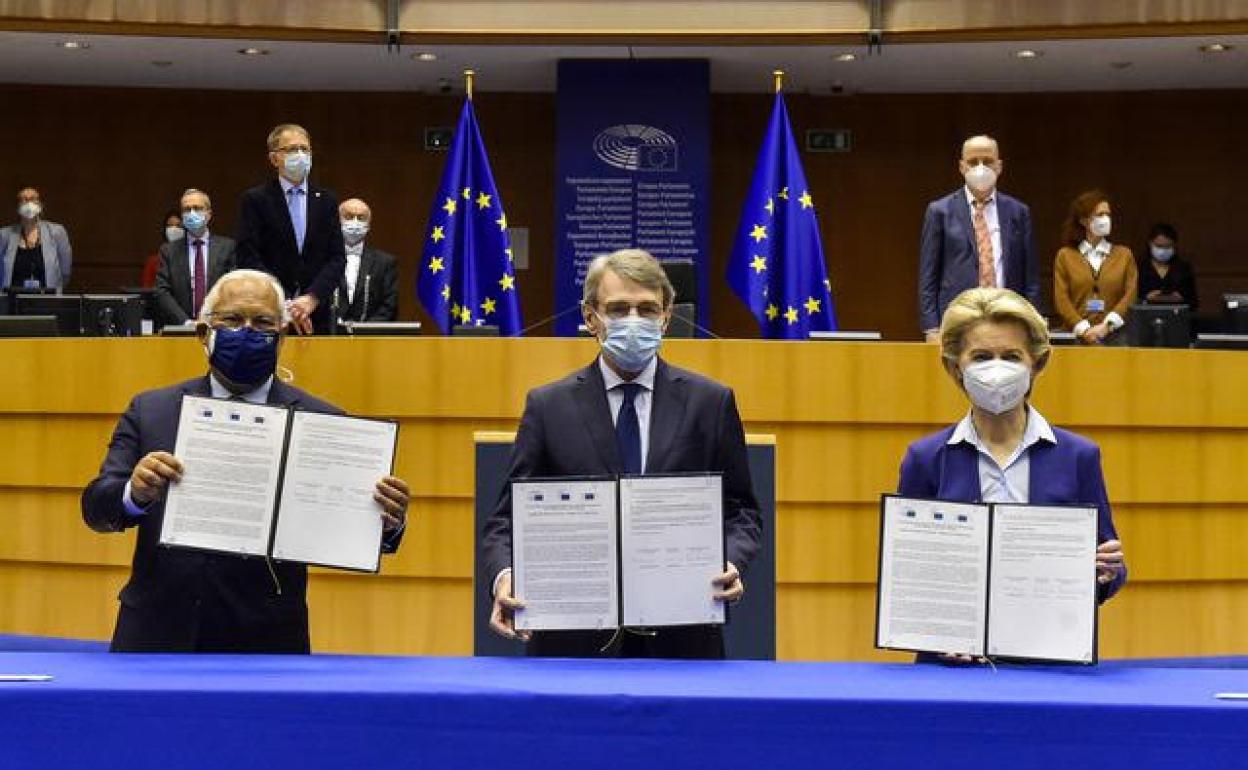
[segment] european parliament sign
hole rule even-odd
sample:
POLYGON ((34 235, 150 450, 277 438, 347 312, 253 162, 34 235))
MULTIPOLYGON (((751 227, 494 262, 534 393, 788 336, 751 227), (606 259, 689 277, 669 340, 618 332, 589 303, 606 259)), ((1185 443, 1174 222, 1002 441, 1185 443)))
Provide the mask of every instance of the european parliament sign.
MULTIPOLYGON (((698 324, 707 325, 709 133, 709 63, 705 60, 562 60, 558 66, 557 127, 557 217, 556 310, 569 311, 580 299, 587 265, 595 256, 623 248, 643 248, 662 260, 693 260, 697 277, 698 297, 678 299, 698 303, 698 324)), ((556 320, 556 334, 575 335, 580 313, 567 312, 556 320)))

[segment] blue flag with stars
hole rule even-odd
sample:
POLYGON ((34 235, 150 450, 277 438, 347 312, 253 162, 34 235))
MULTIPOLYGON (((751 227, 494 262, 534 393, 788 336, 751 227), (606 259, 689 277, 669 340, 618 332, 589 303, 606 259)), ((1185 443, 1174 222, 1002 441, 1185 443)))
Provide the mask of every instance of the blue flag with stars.
POLYGON ((429 220, 417 282, 419 300, 445 334, 455 325, 495 325, 503 336, 517 335, 521 330, 521 313, 504 208, 493 179, 470 97, 464 103, 429 220))
POLYGON ((782 94, 777 92, 768 128, 741 217, 727 273, 728 283, 758 320, 763 338, 806 339, 811 331, 838 329, 827 274, 814 202, 808 188, 782 94))

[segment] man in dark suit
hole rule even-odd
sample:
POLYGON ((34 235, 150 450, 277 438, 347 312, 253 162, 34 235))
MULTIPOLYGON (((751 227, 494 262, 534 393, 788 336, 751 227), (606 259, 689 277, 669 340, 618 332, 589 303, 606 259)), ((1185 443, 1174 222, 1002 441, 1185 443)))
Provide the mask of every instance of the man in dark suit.
MULTIPOLYGON (((670 365, 656 356, 662 332, 670 321, 674 292, 659 262, 642 250, 624 250, 594 260, 585 278, 583 318, 602 345, 602 355, 587 367, 529 393, 510 462, 509 479, 544 477, 719 471, 723 474, 726 571, 706 587, 709 594, 722 601, 737 601, 745 592, 741 575, 760 546, 761 520, 749 473, 743 430, 732 390, 699 375, 670 365)), ((492 630, 510 638, 525 637, 532 655, 694 658, 723 658, 724 652, 721 628, 707 625, 657 629, 646 633, 577 631, 516 634, 513 614, 524 598, 513 596, 511 573, 512 529, 510 484, 506 484, 495 511, 483 528, 481 547, 487 573, 493 580, 492 630)))
POLYGON ((332 304, 336 319, 343 321, 394 321, 397 316, 397 263, 395 257, 383 251, 366 246, 365 241, 371 226, 371 210, 363 200, 353 198, 345 201, 338 207, 346 253, 346 264, 343 280, 335 291, 332 304))
MULTIPOLYGON (((83 518, 91 528, 100 532, 120 532, 135 526, 139 527, 129 580, 119 597, 121 603, 111 647, 112 651, 292 653, 309 653, 306 568, 300 564, 158 546, 167 485, 181 480, 184 463, 173 454, 183 395, 191 395, 281 405, 322 413, 342 413, 336 407, 275 379, 274 374, 282 337, 284 295, 273 277, 256 271, 240 270, 227 274, 209 293, 200 316, 199 339, 209 354, 209 375, 137 395, 118 423, 99 474, 82 493, 83 518)), ((382 511, 385 553, 397 549, 404 529, 409 489, 404 481, 388 476, 377 482, 374 495, 382 511)))
POLYGON ((236 261, 235 242, 229 237, 210 234, 208 226, 212 217, 211 202, 207 194, 192 187, 182 194, 180 205, 181 219, 186 234, 186 238, 161 244, 154 294, 160 323, 164 325, 184 324, 197 317, 208 292, 221 276, 234 269, 236 261))
POLYGON ((965 186, 929 204, 924 218, 920 246, 918 291, 921 328, 929 341, 936 341, 943 312, 952 299, 969 287, 1002 287, 1014 290, 1039 307, 1040 291, 1038 265, 1035 253, 1029 208, 1022 202, 995 189, 1003 168, 997 143, 992 137, 980 135, 969 138, 963 144, 959 167, 965 181, 965 186))
POLYGON ((237 236, 238 263, 240 267, 261 269, 277 277, 290 298, 289 311, 294 327, 302 333, 327 333, 331 327, 330 305, 333 291, 341 282, 345 264, 344 246, 338 218, 338 202, 332 192, 311 185, 308 180, 312 162, 311 140, 306 130, 295 124, 282 124, 271 130, 267 142, 269 160, 278 173, 277 178, 246 191, 242 197, 237 236))

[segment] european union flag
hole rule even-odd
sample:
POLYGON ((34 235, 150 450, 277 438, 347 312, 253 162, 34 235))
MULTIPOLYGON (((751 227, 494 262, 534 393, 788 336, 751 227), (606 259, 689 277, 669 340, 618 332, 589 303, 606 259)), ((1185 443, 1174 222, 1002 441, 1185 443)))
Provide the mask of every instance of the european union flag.
POLYGON ((726 278, 736 294, 752 309, 764 338, 805 339, 812 330, 837 330, 837 324, 825 264, 814 203, 806 181, 782 94, 777 91, 770 122, 743 210, 726 278))
POLYGON ((465 102, 448 155, 437 197, 432 208, 417 281, 418 298, 445 334, 455 325, 497 325, 501 335, 517 335, 522 328, 520 307, 504 208, 493 179, 484 145, 469 96, 465 102))

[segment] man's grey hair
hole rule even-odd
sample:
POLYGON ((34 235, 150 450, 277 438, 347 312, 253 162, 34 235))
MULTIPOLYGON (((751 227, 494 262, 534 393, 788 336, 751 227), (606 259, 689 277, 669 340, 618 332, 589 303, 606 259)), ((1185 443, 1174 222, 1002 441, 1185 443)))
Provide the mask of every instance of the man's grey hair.
POLYGON ((286 302, 286 296, 282 285, 271 275, 261 271, 249 269, 237 269, 223 275, 212 287, 206 296, 200 311, 199 320, 208 323, 219 301, 225 286, 241 280, 257 281, 268 284, 272 289, 276 297, 280 315, 280 319, 283 326, 289 322, 290 318, 286 302))
MULTIPOLYGON (((208 194, 200 189, 191 187, 185 190, 180 197, 180 201, 189 195, 196 194, 201 195, 204 197, 207 209, 211 211, 212 207, 211 199, 208 194)), ((179 207, 182 205, 179 202, 179 207)))
POLYGON ((310 144, 310 135, 308 131, 300 125, 292 123, 284 123, 278 125, 272 129, 268 135, 266 142, 268 151, 273 152, 277 151, 280 147, 281 135, 287 131, 294 131, 303 134, 310 144))
POLYGON ((648 252, 640 249, 624 249, 596 257, 590 264, 586 276, 583 289, 583 304, 592 307, 596 307, 598 296, 598 289, 604 273, 609 270, 646 288, 660 293, 664 311, 672 307, 675 297, 675 291, 660 262, 648 252))

